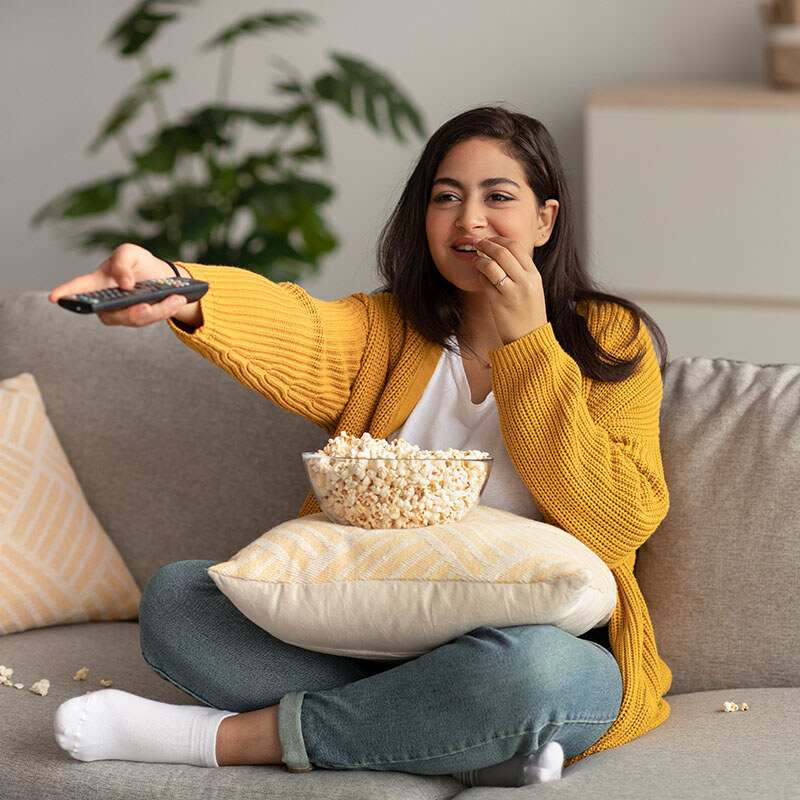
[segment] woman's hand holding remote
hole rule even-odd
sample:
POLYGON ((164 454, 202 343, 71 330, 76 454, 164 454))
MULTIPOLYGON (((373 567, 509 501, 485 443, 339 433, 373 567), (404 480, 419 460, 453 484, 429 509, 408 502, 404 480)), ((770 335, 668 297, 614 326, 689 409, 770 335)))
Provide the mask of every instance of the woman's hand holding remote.
MULTIPOLYGON (((56 304, 60 298, 70 295, 90 292, 117 286, 123 289, 132 289, 136 282, 175 276, 168 264, 140 246, 132 244, 123 244, 116 248, 108 259, 92 272, 75 278, 51 291, 47 299, 56 304)), ((141 303, 118 310, 99 313, 98 317, 104 325, 122 325, 132 327, 140 327, 171 318, 175 318, 189 327, 199 327, 203 322, 198 300, 187 304, 186 298, 180 295, 173 295, 155 304, 141 303)), ((183 277, 191 277, 187 271, 178 267, 183 277)))

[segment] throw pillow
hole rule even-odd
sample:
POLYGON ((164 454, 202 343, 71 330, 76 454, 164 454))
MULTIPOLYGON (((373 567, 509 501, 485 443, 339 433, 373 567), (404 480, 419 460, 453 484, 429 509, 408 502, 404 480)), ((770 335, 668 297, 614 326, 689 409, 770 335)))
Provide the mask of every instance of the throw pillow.
POLYGON ((26 373, 0 382, 0 635, 27 629, 80 621, 129 619, 137 617, 140 591, 118 552, 89 507, 48 417, 34 375, 26 373))
POLYGON ((245 616, 281 640, 310 650, 367 659, 390 660, 415 657, 480 626, 506 627, 524 624, 551 624, 576 635, 608 622, 616 603, 616 583, 609 569, 593 551, 559 528, 496 509, 480 506, 461 522, 419 528, 365 530, 333 523, 320 513, 281 523, 238 552, 231 560, 211 567, 208 572, 219 588, 245 616))

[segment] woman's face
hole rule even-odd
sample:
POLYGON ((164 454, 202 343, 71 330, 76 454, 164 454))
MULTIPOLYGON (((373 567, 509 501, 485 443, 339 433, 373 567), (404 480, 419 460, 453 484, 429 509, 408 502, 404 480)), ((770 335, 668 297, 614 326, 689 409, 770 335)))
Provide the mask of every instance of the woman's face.
POLYGON ((433 181, 426 217, 426 230, 429 249, 437 269, 449 282, 462 291, 471 292, 482 291, 477 270, 471 265, 475 252, 458 252, 464 238, 501 236, 516 240, 532 255, 541 224, 537 199, 527 182, 521 164, 505 152, 497 141, 489 139, 470 139, 453 146, 439 165, 433 181))

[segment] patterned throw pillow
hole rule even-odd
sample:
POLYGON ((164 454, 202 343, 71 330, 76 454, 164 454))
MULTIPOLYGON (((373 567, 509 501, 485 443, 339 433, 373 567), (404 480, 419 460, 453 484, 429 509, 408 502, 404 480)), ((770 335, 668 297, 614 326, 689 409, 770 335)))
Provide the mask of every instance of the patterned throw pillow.
POLYGON ((0 382, 0 635, 27 629, 80 621, 128 619, 137 617, 140 591, 118 552, 89 507, 46 413, 34 375, 25 373, 0 382))
POLYGON ((310 650, 369 659, 391 660, 415 657, 480 626, 506 627, 524 624, 551 624, 577 636, 608 621, 616 603, 616 583, 609 569, 595 553, 560 528, 481 505, 462 522, 403 530, 367 530, 335 524, 319 513, 280 524, 237 553, 231 560, 211 567, 208 572, 219 588, 244 615, 279 639, 310 650))

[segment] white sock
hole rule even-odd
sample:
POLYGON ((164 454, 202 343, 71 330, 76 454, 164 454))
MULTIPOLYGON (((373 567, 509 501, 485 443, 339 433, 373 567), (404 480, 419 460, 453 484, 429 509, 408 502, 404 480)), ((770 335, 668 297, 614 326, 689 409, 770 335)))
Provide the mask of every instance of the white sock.
POLYGON ((552 741, 533 753, 516 756, 506 761, 480 769, 461 773, 456 773, 452 776, 469 787, 488 786, 519 787, 536 783, 541 783, 560 779, 564 760, 564 751, 558 742, 552 741))
POLYGON ((106 689, 79 696, 63 703, 57 710, 55 718, 55 734, 58 744, 74 758, 82 761, 119 760, 161 763, 179 763, 216 768, 216 734, 221 721, 235 713, 201 706, 172 705, 147 699, 115 689, 106 689))

